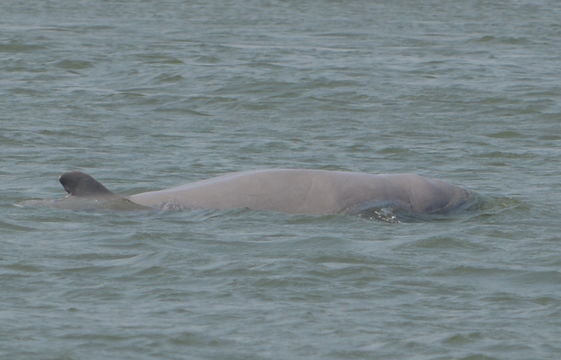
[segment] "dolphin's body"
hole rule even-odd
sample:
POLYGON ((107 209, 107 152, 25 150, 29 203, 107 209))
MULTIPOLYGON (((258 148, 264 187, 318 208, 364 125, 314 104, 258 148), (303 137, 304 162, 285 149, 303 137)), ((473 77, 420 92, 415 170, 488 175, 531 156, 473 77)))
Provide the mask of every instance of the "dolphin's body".
POLYGON ((372 174, 352 172, 300 169, 272 169, 238 172, 232 173, 163 190, 147 192, 125 197, 114 194, 89 175, 79 172, 64 173, 60 178, 61 183, 70 196, 66 199, 92 199, 100 203, 117 204, 121 207, 172 209, 224 209, 243 208, 301 214, 323 215, 332 214, 361 214, 374 210, 374 216, 380 213, 376 210, 383 209, 421 215, 425 214, 444 213, 462 206, 474 197, 473 192, 437 179, 427 178, 412 174, 372 174))

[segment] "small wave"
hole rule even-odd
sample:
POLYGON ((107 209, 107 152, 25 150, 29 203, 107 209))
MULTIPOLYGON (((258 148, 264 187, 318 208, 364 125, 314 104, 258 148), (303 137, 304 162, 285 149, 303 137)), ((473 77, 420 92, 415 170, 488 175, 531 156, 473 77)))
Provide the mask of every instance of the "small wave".
POLYGON ((516 45, 520 45, 532 43, 529 39, 525 37, 517 37, 499 36, 485 35, 468 40, 471 42, 476 43, 490 43, 495 44, 516 45))
POLYGON ((4 233, 8 231, 28 231, 35 230, 35 229, 28 227, 15 224, 4 221, 0 221, 0 232, 4 233))
POLYGON ((447 221, 455 219, 459 216, 476 212, 482 205, 484 197, 472 192, 469 197, 459 204, 450 209, 445 209, 427 213, 421 213, 413 211, 408 207, 398 203, 392 202, 379 202, 366 204, 357 210, 357 216, 370 220, 378 220, 390 223, 400 223, 438 221, 447 221))

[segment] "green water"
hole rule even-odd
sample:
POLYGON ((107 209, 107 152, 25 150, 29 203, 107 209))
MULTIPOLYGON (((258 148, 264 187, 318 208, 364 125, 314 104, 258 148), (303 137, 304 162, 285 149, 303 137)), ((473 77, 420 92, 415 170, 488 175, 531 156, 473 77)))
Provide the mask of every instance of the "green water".
POLYGON ((557 359, 561 350, 561 275, 560 269, 561 157, 561 5, 555 1, 200 1, 1 1, 0 5, 0 359, 557 359), (345 216, 314 217, 242 210, 127 213, 15 207, 22 200, 63 197, 57 177, 68 169, 89 172, 114 191, 126 195, 168 187, 232 171, 277 167, 333 169, 379 173, 413 172, 450 181, 478 192, 488 200, 479 211, 439 221, 392 224, 345 216))

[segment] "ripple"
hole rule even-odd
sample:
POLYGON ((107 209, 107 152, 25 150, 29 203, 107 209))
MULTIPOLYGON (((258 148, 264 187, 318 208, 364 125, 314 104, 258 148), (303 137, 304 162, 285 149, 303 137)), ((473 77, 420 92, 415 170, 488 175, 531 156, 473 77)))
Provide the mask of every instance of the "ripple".
POLYGON ((137 54, 136 57, 144 62, 148 64, 159 64, 180 65, 185 63, 182 60, 174 56, 163 54, 137 54))
POLYGON ((525 37, 500 36, 485 35, 480 37, 474 38, 470 40, 471 42, 482 43, 502 44, 507 45, 528 45, 532 43, 532 42, 529 38, 525 37))
POLYGON ((493 138, 506 139, 519 138, 528 137, 516 131, 508 130, 505 131, 501 131, 494 133, 487 134, 486 136, 493 138))
MULTIPOLYGON (((0 229, 3 233, 4 231, 9 232, 13 231, 16 232, 21 232, 37 230, 34 227, 26 226, 21 225, 10 222, 2 221, 0 219, 0 229)), ((19 207, 16 203, 14 206, 19 207)))
POLYGON ((0 43, 0 52, 11 53, 32 52, 46 49, 46 47, 42 45, 36 44, 31 44, 16 42, 9 42, 7 43, 0 43))
POLYGON ((56 66, 62 69, 69 70, 81 70, 89 68, 93 66, 92 62, 81 60, 75 60, 65 59, 67 60, 62 60, 56 63, 56 66))
POLYGON ((0 41, 0 134, 2 201, 0 208, 0 350, 9 359, 185 358, 250 359, 512 359, 557 358, 561 291, 559 265, 559 147, 561 114, 558 97, 560 10, 552 1, 517 2, 329 1, 179 1, 31 2, 7 0, 2 1, 3 28, 0 41), (62 194, 56 178, 61 168, 92 170, 124 192, 146 191, 235 170, 286 166, 381 172, 419 172, 451 177, 475 191, 489 194, 475 211, 450 219, 394 225, 345 216, 302 216, 240 210, 134 213, 70 211, 33 207, 21 209, 10 204, 31 198, 54 198, 62 194))

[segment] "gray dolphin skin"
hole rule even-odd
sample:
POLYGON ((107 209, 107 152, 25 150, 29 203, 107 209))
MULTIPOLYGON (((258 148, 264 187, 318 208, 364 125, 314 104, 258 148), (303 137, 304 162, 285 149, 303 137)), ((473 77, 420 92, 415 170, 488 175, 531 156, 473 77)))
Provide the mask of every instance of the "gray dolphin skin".
POLYGON ((59 181, 67 193, 74 196, 115 196, 115 194, 110 191, 95 179, 89 175, 78 171, 71 172, 67 172, 60 176, 59 181))
POLYGON ((473 198, 474 194, 470 191, 437 179, 428 178, 413 174, 373 174, 353 172, 302 169, 267 169, 232 173, 163 190, 140 193, 127 198, 114 194, 89 175, 76 171, 63 174, 59 180, 71 197, 117 200, 128 200, 130 204, 139 208, 178 209, 224 209, 245 208, 255 210, 265 210, 298 214, 326 215, 331 214, 363 214, 373 210, 372 216, 384 220, 391 220, 392 214, 388 218, 378 210, 401 211, 412 214, 424 214, 445 213, 463 206, 473 198))
POLYGON ((28 206, 35 203, 59 208, 80 210, 85 209, 96 209, 103 208, 115 210, 140 210, 148 208, 131 201, 127 198, 114 193, 109 190, 99 182, 89 175, 78 171, 74 171, 65 173, 59 177, 59 181, 68 194, 65 199, 46 202, 27 202, 28 206))

